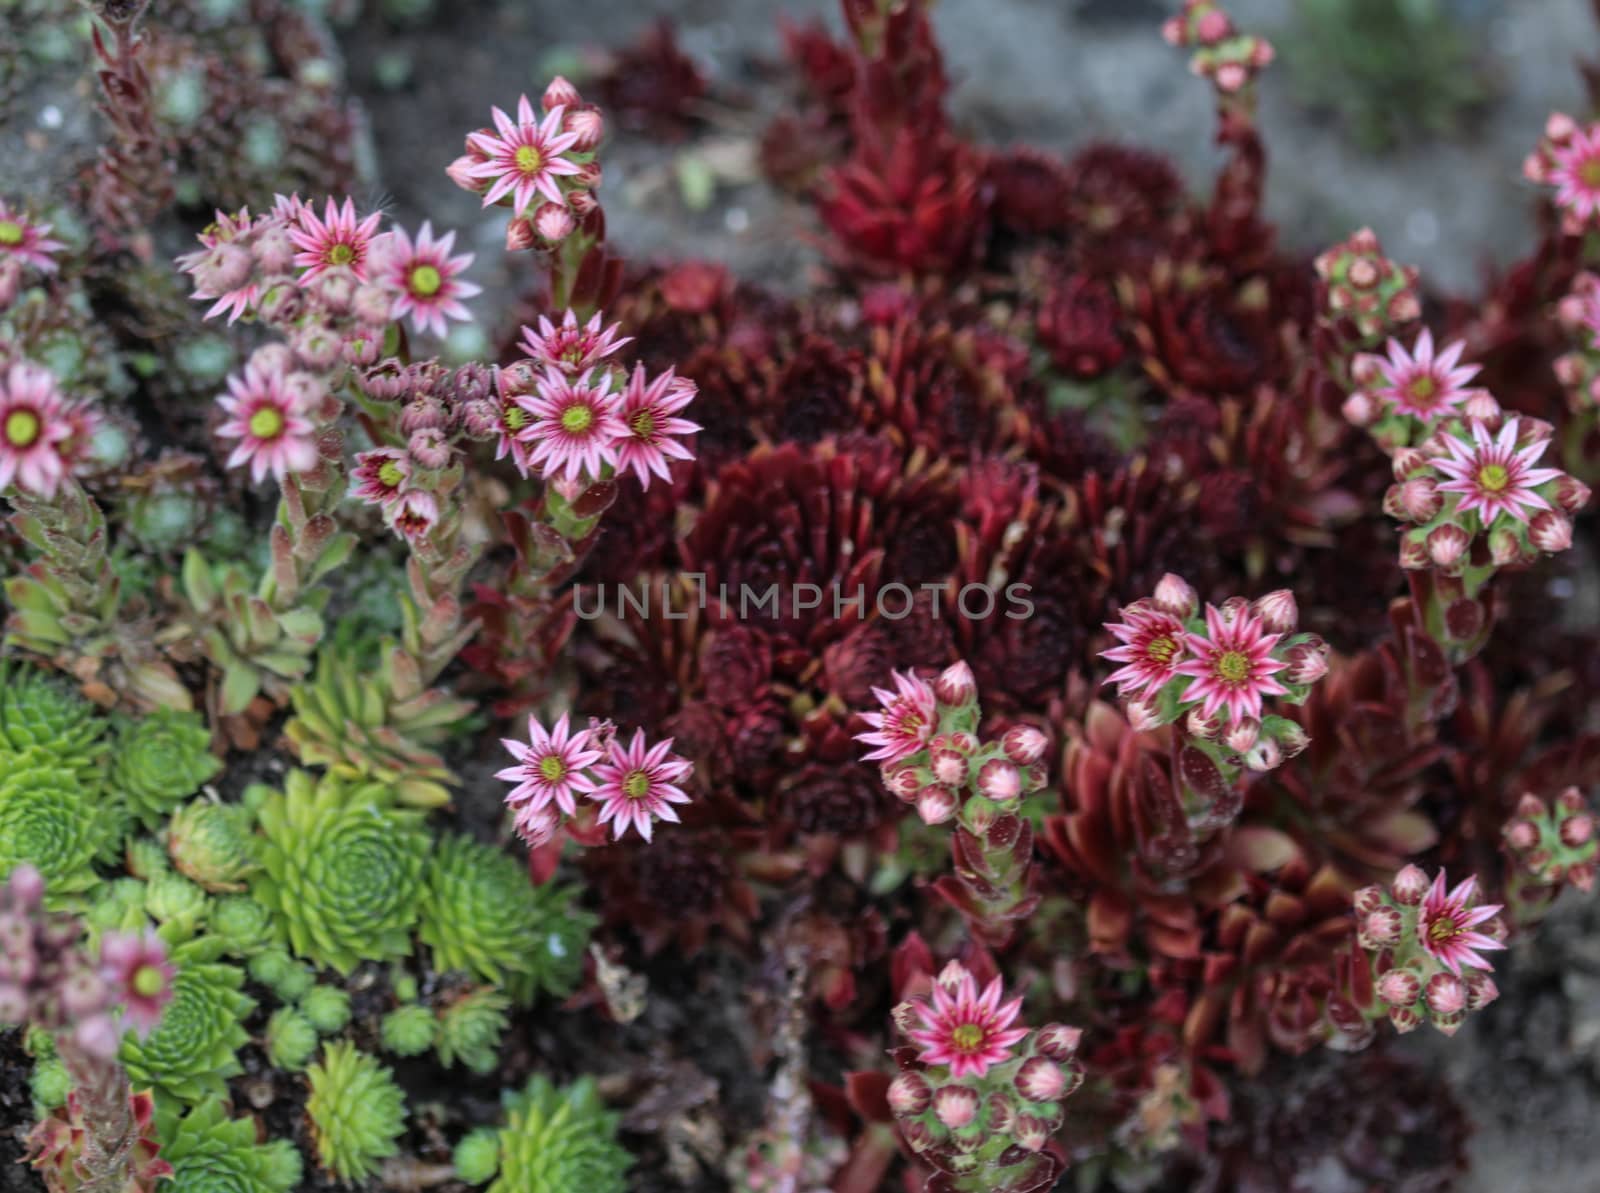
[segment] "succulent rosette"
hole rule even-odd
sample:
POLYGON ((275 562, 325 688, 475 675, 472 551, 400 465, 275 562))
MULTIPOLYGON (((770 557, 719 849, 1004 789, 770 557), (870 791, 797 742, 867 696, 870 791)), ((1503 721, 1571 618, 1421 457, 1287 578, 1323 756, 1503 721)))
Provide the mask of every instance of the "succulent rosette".
POLYGON ((221 771, 223 763, 210 752, 210 736, 202 719, 195 713, 159 709, 144 717, 125 721, 119 726, 111 759, 111 782, 127 801, 130 813, 149 828, 221 771))
POLYGON ((304 771, 290 773, 283 791, 266 796, 257 815, 263 837, 259 850, 262 869, 251 878, 251 894, 271 908, 284 925, 295 953, 347 974, 361 961, 406 957, 424 896, 424 877, 430 845, 421 813, 397 807, 392 791, 380 784, 345 784, 329 775, 317 780, 304 771))
POLYGON ((398 1153, 397 1140, 405 1128, 405 1099, 390 1070, 346 1040, 326 1044, 319 1061, 307 1071, 308 1094, 306 1112, 318 1161, 324 1171, 345 1184, 375 1175, 382 1161, 398 1153))
POLYGON ((615 1140, 619 1116, 605 1109, 591 1078, 584 1078, 567 1087, 557 1087, 542 1075, 535 1075, 524 1089, 505 1097, 505 1123, 497 1129, 483 1128, 468 1135, 457 1148, 454 1159, 458 1177, 470 1184, 488 1183, 488 1193, 559 1193, 580 1189, 588 1193, 623 1193, 632 1157, 615 1140))
POLYGON ((210 1095, 226 1097, 227 1079, 244 1071, 236 1052, 250 1039, 243 1022, 257 1004, 242 991, 245 971, 219 961, 224 946, 217 939, 201 938, 173 950, 172 961, 178 972, 172 983, 172 999, 162 1011, 158 1027, 142 1038, 132 1033, 124 1037, 120 1057, 132 1080, 184 1102, 195 1103, 210 1095))
POLYGON ((289 1193, 300 1186, 304 1170, 300 1153, 287 1138, 264 1143, 258 1142, 256 1124, 250 1117, 230 1118, 224 1099, 209 1097, 188 1108, 181 1116, 166 1110, 157 1113, 164 1145, 160 1156, 172 1166, 171 1184, 166 1187, 176 1192, 217 1190, 229 1193, 289 1193))

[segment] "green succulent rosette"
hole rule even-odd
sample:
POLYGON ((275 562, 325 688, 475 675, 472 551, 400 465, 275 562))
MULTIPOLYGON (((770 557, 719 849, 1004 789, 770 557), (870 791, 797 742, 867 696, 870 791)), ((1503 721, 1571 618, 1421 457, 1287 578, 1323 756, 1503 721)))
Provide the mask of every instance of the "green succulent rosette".
POLYGON ((222 895, 215 900, 209 914, 207 927, 210 933, 224 941, 230 954, 242 957, 251 957, 267 949, 282 945, 282 933, 270 910, 251 896, 243 894, 222 895))
POLYGON ((291 772, 284 792, 271 795, 259 808, 261 870, 252 880, 252 894, 274 911, 286 929, 294 953, 347 975, 361 960, 383 961, 408 955, 423 893, 423 877, 430 845, 420 812, 395 807, 390 790, 378 784, 349 786, 328 775, 318 781, 304 771, 291 772))
POLYGON ((223 1100, 208 1096, 179 1117, 171 1108, 157 1116, 162 1142, 161 1158, 172 1164, 172 1177, 158 1186, 162 1193, 288 1193, 300 1185, 304 1168, 299 1152, 287 1139, 258 1144, 256 1124, 251 1120, 229 1118, 223 1100))
POLYGON ((150 829, 220 771, 223 763, 210 752, 210 735, 201 716, 193 712, 159 709, 144 718, 121 720, 112 756, 111 783, 126 802, 130 813, 150 829))
POLYGON ((457 1150, 457 1173, 464 1180, 499 1171, 487 1193, 625 1193, 625 1175, 632 1159, 616 1140, 618 1116, 603 1107, 591 1078, 584 1078, 562 1090, 537 1074, 522 1092, 507 1096, 505 1125, 498 1131, 498 1157, 490 1153, 485 1134, 474 1131, 457 1150))
POLYGON ((135 1088, 154 1087, 158 1092, 183 1102, 195 1103, 211 1095, 226 1097, 226 1080, 244 1071, 235 1052, 250 1039, 242 1023, 257 1004, 241 990, 246 975, 239 967, 218 962, 224 946, 214 938, 202 937, 173 950, 171 958, 178 971, 173 983, 173 1000, 165 1007, 158 1026, 142 1039, 132 1032, 124 1037, 119 1055, 135 1088))
POLYGON ((362 1180, 374 1174, 381 1161, 398 1153, 397 1139, 404 1130, 405 1100, 389 1069, 348 1041, 326 1043, 321 1059, 307 1071, 310 1093, 305 1106, 318 1159, 323 1169, 344 1182, 362 1180))
POLYGON ((319 1035, 310 1020, 294 1008, 282 1007, 273 1012, 266 1026, 264 1044, 268 1058, 274 1067, 290 1071, 301 1071, 310 1061, 316 1050, 319 1035))
POLYGON ((254 853, 253 819, 248 809, 238 804, 222 804, 201 798, 181 807, 173 815, 168 825, 167 848, 173 864, 178 871, 213 893, 235 893, 247 889, 247 880, 260 866, 254 853))
POLYGON ((399 1056, 408 1057, 422 1054, 434 1045, 439 1029, 438 1019, 429 1007, 413 1004, 400 1007, 384 1016, 380 1023, 380 1040, 383 1048, 399 1056))
POLYGON ((569 993, 579 980, 594 917, 572 906, 575 890, 553 885, 533 886, 523 865, 505 852, 461 835, 450 835, 440 843, 428 867, 420 936, 431 951, 433 968, 438 971, 460 970, 507 988, 519 1004, 531 1003, 540 991, 558 995, 569 993))
POLYGON ((351 1002, 349 994, 343 989, 328 985, 317 985, 304 994, 299 1003, 299 1010, 320 1034, 328 1035, 342 1030, 351 1018, 351 1002))
POLYGON ((106 721, 89 701, 85 700, 68 680, 29 666, 8 666, 0 663, 0 750, 20 754, 36 748, 98 789, 101 782, 101 768, 106 747, 106 721))
POLYGON ((65 908, 81 901, 80 896, 101 882, 94 866, 120 838, 122 819, 115 805, 107 806, 96 790, 85 785, 78 774, 39 747, 31 747, 21 754, 6 755, 0 765, 0 879, 4 879, 17 864, 30 863, 45 877, 48 905, 65 908))
POLYGON ((496 1067, 501 1040, 509 1023, 508 1012, 512 1003, 506 995, 493 988, 480 988, 468 992, 444 1007, 439 1015, 435 1049, 440 1062, 447 1067, 459 1063, 476 1073, 486 1074, 496 1067))

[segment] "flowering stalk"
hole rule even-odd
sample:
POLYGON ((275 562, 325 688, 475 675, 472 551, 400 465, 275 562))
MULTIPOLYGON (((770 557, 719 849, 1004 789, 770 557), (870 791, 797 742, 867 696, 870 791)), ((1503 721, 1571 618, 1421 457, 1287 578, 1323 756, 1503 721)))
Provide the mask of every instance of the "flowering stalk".
POLYGON ((998 740, 979 743, 981 716, 972 670, 962 661, 946 669, 933 685, 913 675, 892 674, 895 690, 874 689, 883 711, 862 714, 870 729, 855 738, 874 748, 863 760, 881 762, 881 775, 887 790, 913 806, 926 824, 954 821, 951 848, 954 873, 939 879, 935 889, 964 916, 974 933, 989 944, 1005 944, 1014 932, 1015 922, 1035 909, 1041 896, 1032 888, 1033 829, 1021 809, 1024 795, 1043 789, 1049 778, 1043 759, 1048 740, 1032 726, 1016 726, 998 740))
POLYGON ((123 1033, 116 1016, 142 1034, 153 1028, 173 994, 174 970, 158 937, 105 933, 98 964, 81 949, 82 924, 73 916, 45 911, 43 878, 26 864, 13 870, 0 898, 0 1023, 36 1027, 49 1033, 74 1086, 66 1104, 37 1123, 26 1141, 31 1160, 52 1193, 151 1193, 172 1168, 159 1157, 150 1092, 134 1093, 117 1055, 123 1033))
POLYGON ((1526 928, 1539 923, 1568 884, 1586 894, 1594 889, 1599 843, 1596 838, 1594 815, 1577 787, 1568 787, 1551 804, 1531 793, 1525 793, 1503 831, 1503 846, 1510 864, 1507 892, 1508 910, 1516 926, 1526 928))
POLYGON ((92 43, 99 64, 96 73, 103 94, 98 108, 111 126, 111 139, 101 146, 88 199, 95 225, 109 250, 120 247, 113 237, 114 229, 130 237, 128 247, 147 260, 154 252, 147 229, 153 216, 165 208, 171 199, 174 157, 157 132, 154 91, 142 61, 143 40, 135 31, 149 0, 88 0, 87 6, 99 21, 93 24, 92 43), (108 45, 100 21, 112 32, 108 45))
POLYGON ((1121 643, 1101 656, 1124 665, 1104 682, 1117 684, 1130 725, 1141 732, 1170 726, 1171 783, 1179 798, 1196 864, 1202 848, 1232 823, 1243 804, 1241 781, 1246 772, 1266 773, 1303 750, 1310 740, 1297 722, 1266 712, 1265 697, 1276 696, 1291 704, 1303 704, 1327 670, 1327 645, 1315 635, 1296 632, 1298 610, 1292 594, 1282 589, 1251 602, 1237 596, 1200 614, 1197 593, 1178 576, 1167 574, 1152 597, 1122 608, 1122 621, 1106 626, 1121 643))
POLYGON ((1014 1025, 1021 1008, 1021 997, 1003 1002, 1001 978, 993 977, 980 993, 975 975, 953 960, 931 984, 928 996, 900 1003, 893 1012, 896 1027, 909 1044, 893 1053, 900 1070, 887 1090, 887 1102, 906 1144, 937 1172, 925 1188, 932 1193, 1024 1193, 1051 1188, 1063 1168, 1060 1160, 1045 1149, 1064 1121, 1063 1102, 1082 1084, 1083 1072, 1076 1059, 1081 1031, 1054 1023, 1036 1031, 1014 1025))

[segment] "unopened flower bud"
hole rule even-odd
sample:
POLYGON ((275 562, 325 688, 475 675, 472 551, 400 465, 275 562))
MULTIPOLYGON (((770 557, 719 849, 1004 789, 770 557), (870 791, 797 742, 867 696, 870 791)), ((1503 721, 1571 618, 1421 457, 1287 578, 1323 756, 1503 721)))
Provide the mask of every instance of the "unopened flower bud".
POLYGON ((931 1103, 933 1095, 931 1088, 921 1075, 913 1072, 901 1072, 890 1084, 886 1098, 892 1111, 898 1117, 909 1117, 919 1115, 925 1111, 931 1103))
POLYGON ((908 765, 897 765, 883 767, 880 774, 886 788, 897 797, 906 802, 914 800, 924 785, 923 777, 916 766, 908 765))
POLYGON ((1538 825, 1532 820, 1517 818, 1505 826, 1504 835, 1507 845, 1517 852, 1525 853, 1535 849, 1541 844, 1541 833, 1538 825))
POLYGON ((1387 363, 1385 358, 1372 353, 1363 352, 1355 354, 1350 363, 1351 380, 1358 386, 1364 388, 1378 383, 1382 378, 1382 367, 1387 363))
POLYGON ((1050 1137, 1050 1131, 1047 1123, 1038 1116, 1024 1114, 1018 1116, 1012 1126, 1011 1134, 1019 1146, 1030 1152, 1037 1152, 1043 1149, 1050 1137))
POLYGON ((991 1133, 1003 1134, 1009 1131, 1015 1116, 1015 1111, 1010 1101, 1002 1093, 996 1092, 989 1095, 985 1103, 986 1115, 986 1126, 991 1133))
POLYGON ((1564 473, 1556 482, 1555 497, 1558 504, 1569 513, 1576 513, 1585 507, 1589 501, 1591 494, 1590 488, 1576 478, 1564 473))
POLYGON ((1523 547, 1515 532, 1505 527, 1500 527, 1490 532, 1487 540, 1491 562, 1500 567, 1508 566, 1519 561, 1523 552, 1523 547))
POLYGON ((1028 1101, 1046 1103, 1055 1101, 1063 1095, 1067 1084, 1065 1072, 1054 1060, 1043 1056, 1035 1056, 1024 1062, 1015 1075, 1014 1084, 1019 1093, 1028 1101))
POLYGON ((1443 501, 1434 481, 1426 477, 1417 476, 1399 485, 1398 502, 1407 519, 1418 524, 1430 522, 1440 511, 1443 501))
POLYGON ((1568 868, 1567 879, 1580 892, 1587 894, 1594 888, 1597 866, 1594 861, 1586 860, 1572 863, 1568 868))
POLYGON ((1369 949, 1383 948, 1398 943, 1404 922, 1398 909, 1385 905, 1376 908, 1361 919, 1358 931, 1358 937, 1362 947, 1369 949))
POLYGON ((1384 975, 1378 983, 1377 991, 1380 998, 1390 1006, 1409 1007, 1413 1005, 1421 994, 1422 988, 1421 981, 1408 969, 1395 969, 1384 975))
POLYGON ((970 667, 965 661, 959 661, 945 669, 937 678, 934 685, 935 696, 940 704, 953 709, 965 708, 976 701, 976 680, 970 667))
POLYGON ((948 821, 955 813, 959 805, 959 798, 954 788, 935 783, 923 787, 916 797, 916 811, 925 824, 934 825, 948 821))
POLYGON ((1218 611, 1224 624, 1231 626, 1237 622, 1250 608, 1250 603, 1244 596, 1234 596, 1228 598, 1218 607, 1218 611))
POLYGON ((1201 706, 1197 706, 1187 714, 1186 723, 1186 730, 1193 737, 1204 739, 1214 738, 1221 728, 1221 720, 1215 713, 1208 717, 1203 714, 1201 706))
POLYGON ((1427 570, 1432 566, 1425 543, 1417 537, 1408 534, 1402 538, 1398 560, 1400 568, 1408 570, 1427 570))
POLYGON ((1429 557, 1437 567, 1448 570, 1461 562, 1470 544, 1470 537, 1464 529, 1454 524, 1448 523, 1437 527, 1427 535, 1426 542, 1429 557))
POLYGON ((1415 1029, 1420 1024, 1421 1019, 1414 1007, 1402 1006, 1390 1006, 1388 1014, 1391 1023, 1399 1034, 1405 1034, 1415 1029))
POLYGON ((1187 581, 1173 573, 1166 573, 1158 583, 1153 598, 1153 603, 1158 610, 1185 621, 1194 615, 1198 607, 1198 595, 1195 590, 1187 581))
POLYGON ((1275 732, 1275 739, 1286 759, 1292 759, 1304 751, 1310 743, 1310 735, 1297 723, 1291 721, 1286 723, 1275 732))
POLYGON ((1381 888, 1375 885, 1359 888, 1352 896, 1352 905, 1355 912, 1359 915, 1364 916, 1383 904, 1383 897, 1381 888))
POLYGON ((1429 881, 1425 873, 1417 866, 1408 864, 1397 873, 1391 884, 1390 890, 1392 898, 1397 902, 1406 906, 1414 906, 1420 903, 1429 886, 1429 881))
POLYGON ((1035 1045, 1040 1054, 1062 1063, 1071 1062, 1076 1055, 1082 1038, 1082 1029, 1057 1023, 1052 1023, 1038 1030, 1035 1045))
POLYGON ((900 1124, 900 1130, 908 1145, 914 1152, 923 1152, 933 1147, 937 1141, 928 1126, 921 1121, 911 1120, 900 1124))
POLYGON ((1050 781, 1049 768, 1041 760, 1023 769, 1023 787, 1025 792, 1035 792, 1046 788, 1050 781))
POLYGON ((16 866, 9 875, 6 888, 17 908, 25 911, 37 906, 42 900, 46 884, 41 871, 31 863, 24 862, 16 866))
POLYGON ((1290 634, 1294 632, 1298 621, 1297 603, 1293 594, 1289 589, 1278 589, 1259 598, 1252 605, 1253 611, 1269 633, 1290 634))
POLYGON ((1328 646, 1321 638, 1313 636, 1306 641, 1296 644, 1286 652, 1286 666, 1283 675, 1287 682, 1299 686, 1315 683, 1327 674, 1328 668, 1328 646))
POLYGON ((367 283, 358 287, 352 297, 350 310, 356 320, 366 327, 379 327, 389 322, 394 304, 394 296, 389 290, 377 284, 367 283))
POLYGON ((81 970, 70 975, 60 986, 61 1005, 68 1015, 75 1018, 90 1014, 103 1008, 106 1004, 109 994, 108 989, 96 974, 87 970, 81 970))
POLYGON ((1489 974, 1478 971, 1470 974, 1466 980, 1467 990, 1467 1010, 1480 1010, 1499 997, 1499 992, 1497 986, 1489 974))
POLYGON ((1127 700, 1124 707, 1124 712, 1131 728, 1137 732, 1151 731, 1161 726, 1161 719, 1155 706, 1147 700, 1135 697, 1127 700))
POLYGON ((1048 744, 1048 738, 1034 726, 1020 725, 1012 728, 1003 737, 1002 746, 1008 758, 1021 767, 1027 767, 1039 761, 1043 756, 1048 744))
POLYGON ((1460 407, 1463 417, 1473 421, 1493 425, 1501 419, 1504 410, 1489 391, 1481 389, 1469 390, 1467 397, 1460 407))
POLYGON ((402 433, 409 435, 424 429, 443 429, 448 421, 446 409, 437 399, 426 396, 418 396, 404 406, 400 412, 399 426, 402 433))
POLYGON ((1364 390, 1356 390, 1347 397, 1341 407, 1341 413, 1350 424, 1357 427, 1366 427, 1376 420, 1379 412, 1377 404, 1371 395, 1364 390))
POLYGON ((415 432, 408 441, 408 450, 413 459, 423 468, 437 470, 447 467, 452 457, 452 450, 448 441, 440 430, 430 427, 425 427, 415 432))
POLYGON ((287 229, 283 227, 269 227, 262 230, 252 246, 251 251, 256 263, 266 276, 287 274, 292 270, 294 258, 297 254, 297 249, 287 229))
POLYGON ((109 1014, 97 1013, 78 1022, 74 1030, 74 1037, 80 1048, 91 1055, 103 1060, 109 1060, 116 1055, 121 1043, 121 1034, 109 1014))
POLYGON ((1548 509, 1535 515, 1530 524, 1528 533, 1530 542, 1541 551, 1554 554, 1569 549, 1573 540, 1573 522, 1565 515, 1548 509))
POLYGON ((1014 801, 1021 796, 1021 775, 1016 765, 1006 760, 997 758, 989 761, 980 768, 977 778, 978 789, 983 795, 997 803, 1006 804, 1014 801))
POLYGON ((943 1125, 952 1130, 958 1130, 971 1124, 976 1117, 979 1106, 979 1096, 975 1090, 961 1085, 947 1085, 937 1090, 932 1097, 935 1115, 943 1125))
POLYGON ((484 185, 473 173, 475 167, 480 164, 479 159, 468 153, 455 159, 446 168, 447 176, 459 187, 465 190, 475 192, 481 189, 484 185))
POLYGON ((557 75, 547 86, 541 98, 541 106, 547 113, 557 107, 570 107, 583 102, 577 88, 563 76, 557 75))
POLYGON ((1575 849, 1587 844, 1594 838, 1594 820, 1589 814, 1585 813, 1567 817, 1560 821, 1558 828, 1560 839, 1563 845, 1570 849, 1575 849))
POLYGON ((572 147, 576 152, 584 153, 593 150, 603 138, 605 129, 604 119, 600 111, 593 107, 583 107, 569 111, 564 119, 564 132, 575 135, 577 138, 572 147))
POLYGON ((573 184, 581 189, 594 190, 599 188, 603 179, 603 170, 599 160, 591 160, 580 165, 578 172, 571 177, 573 184))
POLYGON ((533 247, 538 243, 538 233, 532 220, 525 216, 517 216, 508 222, 506 234, 506 248, 508 252, 524 251, 533 247))
POLYGON ((1464 983, 1452 974, 1440 973, 1434 975, 1426 985, 1425 998, 1430 1011, 1436 1016, 1448 1016, 1457 1014, 1466 1008, 1467 991, 1464 983))
POLYGON ((1229 724, 1223 738, 1227 747, 1237 753, 1244 754, 1254 747, 1259 737, 1261 726, 1260 722, 1253 718, 1247 717, 1229 724))
POLYGON ((960 787, 966 783, 969 773, 969 763, 966 755, 958 751, 946 748, 933 750, 930 755, 930 765, 935 779, 938 783, 953 787, 960 787))
POLYGON ((576 221, 571 212, 566 206, 552 203, 544 203, 535 213, 533 220, 534 229, 543 240, 553 245, 564 241, 576 228, 576 221))
POLYGON ((579 189, 568 193, 567 197, 568 203, 575 216, 580 219, 594 211, 599 205, 599 201, 591 190, 579 189))

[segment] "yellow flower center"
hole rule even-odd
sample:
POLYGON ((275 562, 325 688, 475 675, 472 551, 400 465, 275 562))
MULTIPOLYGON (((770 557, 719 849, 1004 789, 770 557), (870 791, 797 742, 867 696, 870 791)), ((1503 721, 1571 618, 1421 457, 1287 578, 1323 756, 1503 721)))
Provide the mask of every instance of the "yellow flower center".
POLYGON ((438 293, 442 286, 443 279, 438 269, 431 265, 419 265, 411 271, 408 282, 411 293, 423 297, 430 297, 438 293))
POLYGON ((0 220, 0 246, 11 247, 22 244, 24 237, 24 228, 19 222, 11 220, 0 220))
POLYGON ((984 1031, 978 1024, 964 1023, 955 1028, 951 1034, 951 1041, 959 1051, 971 1053, 977 1050, 984 1044, 985 1035, 984 1031))
POLYGON ((328 263, 337 266, 352 264, 356 256, 355 248, 349 244, 340 242, 330 247, 326 254, 328 263))
POLYGON ((624 794, 628 799, 635 800, 641 799, 648 795, 651 787, 650 777, 643 770, 634 770, 625 777, 621 786, 624 794))
POLYGON ((656 424, 653 415, 647 410, 641 410, 630 418, 630 429, 637 438, 648 441, 654 437, 656 430, 656 424))
POLYGON ((1504 466, 1497 464, 1489 464, 1480 469, 1478 479, 1480 487, 1490 492, 1498 492, 1506 488, 1510 480, 1509 472, 1504 466))
POLYGON ((144 965, 134 972, 131 984, 133 990, 139 997, 150 998, 158 996, 166 987, 166 978, 160 969, 151 965, 144 965))
POLYGON ((32 410, 16 410, 7 417, 4 426, 5 441, 12 447, 23 448, 31 446, 39 437, 41 426, 39 417, 32 410))
POLYGON ((1577 171, 1579 179, 1586 187, 1595 188, 1600 188, 1600 158, 1591 158, 1585 160, 1577 171))
POLYGON ((1454 920, 1445 915, 1431 922, 1428 929, 1428 937, 1430 942, 1436 945, 1447 943, 1460 934, 1460 929, 1454 920))
POLYGON ((1147 647, 1147 656, 1151 661, 1161 664, 1168 664, 1179 650, 1179 645, 1175 639, 1168 635, 1163 635, 1152 640, 1147 647))
POLYGON ((281 412, 274 407, 264 406, 257 410, 250 418, 248 428, 252 436, 258 439, 272 439, 278 437, 284 429, 285 421, 281 412))
POLYGON ((378 469, 378 478, 383 485, 388 488, 398 487, 405 480, 405 474, 395 460, 386 460, 378 469))
POLYGON ((1437 382, 1432 376, 1425 374, 1413 380, 1409 388, 1409 395, 1417 405, 1427 405, 1437 396, 1437 382))
POLYGON ((1215 663, 1215 673, 1224 680, 1231 683, 1241 683, 1250 676, 1251 668, 1249 657, 1240 651, 1229 651, 1220 656, 1215 663))
POLYGON ((567 769, 563 761, 555 755, 547 755, 540 760, 538 768, 541 776, 546 782, 556 782, 565 776, 567 769))
POLYGON ((563 429, 567 432, 574 435, 581 434, 589 430, 594 422, 594 413, 587 405, 576 404, 570 407, 560 415, 560 422, 563 429))
POLYGON ((528 413, 521 406, 510 405, 505 410, 502 416, 502 422, 507 430, 514 433, 521 430, 529 423, 528 413))
POLYGON ((530 145, 523 145, 516 150, 514 156, 515 164, 519 171, 527 175, 536 174, 542 167, 542 156, 539 150, 530 145))

